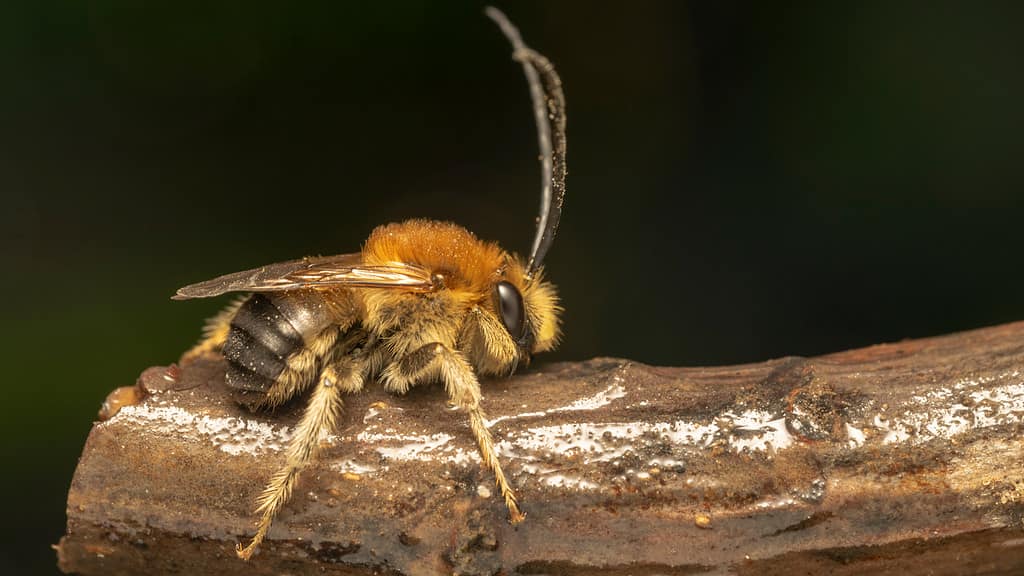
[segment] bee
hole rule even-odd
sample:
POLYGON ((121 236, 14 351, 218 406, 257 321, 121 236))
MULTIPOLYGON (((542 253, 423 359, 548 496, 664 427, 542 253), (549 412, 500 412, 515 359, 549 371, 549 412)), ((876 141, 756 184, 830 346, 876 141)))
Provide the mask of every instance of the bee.
POLYGON ((249 544, 236 549, 239 558, 249 559, 267 535, 273 520, 289 499, 301 470, 315 459, 320 436, 332 430, 340 414, 343 393, 358 393, 368 381, 378 380, 386 390, 401 394, 418 385, 442 381, 452 403, 466 413, 484 465, 492 472, 513 524, 525 519, 499 461, 481 403, 479 375, 510 375, 534 354, 552 349, 559 342, 561 309, 555 287, 544 278, 543 261, 557 231, 565 190, 565 101, 560 79, 548 59, 524 45, 517 30, 500 11, 490 7, 486 12, 499 26, 513 46, 513 59, 522 64, 530 90, 541 153, 542 202, 530 256, 525 261, 449 222, 416 220, 384 225, 373 230, 360 252, 326 257, 309 257, 227 275, 179 289, 173 299, 209 298, 232 292, 250 293, 210 320, 201 341, 182 356, 183 364, 198 357, 223 355, 227 362, 226 383, 250 409, 272 409, 306 392, 309 399, 285 451, 285 463, 271 478, 256 502, 256 532, 249 544))

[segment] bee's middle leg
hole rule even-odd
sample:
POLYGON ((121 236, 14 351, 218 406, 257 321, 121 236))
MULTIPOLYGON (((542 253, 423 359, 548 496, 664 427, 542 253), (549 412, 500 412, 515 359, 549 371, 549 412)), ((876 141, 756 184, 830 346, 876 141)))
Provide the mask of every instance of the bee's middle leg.
POLYGON ((485 424, 485 414, 480 404, 481 395, 479 382, 472 368, 463 355, 439 343, 432 343, 423 346, 387 366, 381 376, 387 390, 402 393, 421 380, 437 376, 443 381, 450 400, 469 414, 470 426, 478 445, 483 462, 495 475, 495 481, 506 503, 513 525, 525 519, 525 514, 520 511, 517 499, 501 468, 490 432, 485 424))
POLYGON ((238 546, 237 553, 240 558, 248 560, 265 537, 275 517, 289 499, 300 472, 314 458, 323 432, 332 430, 342 407, 341 393, 356 393, 363 388, 366 372, 365 358, 360 354, 352 354, 329 363, 322 371, 304 412, 286 450, 286 463, 272 478, 258 499, 256 512, 260 515, 255 536, 246 547, 238 546))

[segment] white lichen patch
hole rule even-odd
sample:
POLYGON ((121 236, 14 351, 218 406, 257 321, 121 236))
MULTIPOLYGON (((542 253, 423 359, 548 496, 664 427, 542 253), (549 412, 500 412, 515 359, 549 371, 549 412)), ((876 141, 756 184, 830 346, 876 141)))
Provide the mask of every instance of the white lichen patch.
POLYGON ((610 404, 615 400, 627 396, 622 377, 617 375, 612 378, 612 384, 596 394, 578 399, 569 404, 540 411, 532 411, 498 417, 492 420, 486 420, 485 423, 488 428, 501 421, 544 416, 549 414, 566 412, 595 410, 610 404))
POLYGON ((775 496, 758 501, 754 506, 759 509, 774 509, 787 508, 795 505, 798 503, 794 498, 786 496, 775 496))
POLYGON ((546 412, 552 413, 578 411, 589 410, 594 410, 610 404, 614 400, 625 397, 627 393, 624 387, 621 383, 621 379, 617 375, 614 379, 615 383, 598 393, 591 396, 582 398, 562 407, 550 409, 546 412))
POLYGON ((400 434, 391 428, 381 432, 376 432, 369 430, 361 432, 355 437, 357 441, 371 446, 381 456, 388 459, 404 461, 420 461, 427 460, 448 462, 458 464, 465 464, 471 462, 479 462, 480 458, 476 452, 470 452, 457 445, 453 436, 444 433, 426 434, 400 434))
POLYGON ((848 445, 852 448, 856 448, 862 446, 866 440, 866 435, 862 429, 855 427, 848 423, 845 424, 848 441, 848 445))
MULTIPOLYGON (((503 440, 496 445, 500 455, 506 458, 532 459, 539 453, 577 455, 584 463, 607 462, 620 458, 627 453, 641 455, 646 452, 645 446, 654 441, 672 450, 684 451, 709 448, 712 444, 727 446, 735 451, 771 451, 783 449, 791 445, 793 440, 786 428, 784 418, 778 418, 767 412, 752 410, 738 414, 726 413, 711 424, 682 420, 667 422, 595 423, 575 423, 533 427, 516 434, 513 440, 503 440)), ((680 461, 659 456, 650 458, 644 465, 653 468, 681 465, 680 461)))
POLYGON ((599 489, 599 485, 576 475, 570 474, 563 470, 546 467, 531 463, 527 463, 522 466, 522 470, 526 473, 536 477, 542 484, 553 487, 590 491, 599 489))
POLYGON ((355 474, 361 476, 374 474, 380 471, 381 467, 374 465, 361 463, 351 459, 345 459, 345 460, 334 462, 330 464, 329 468, 342 474, 355 474))
POLYGON ((570 475, 556 473, 540 476, 540 481, 548 486, 581 490, 597 490, 600 486, 595 483, 579 477, 570 475))
MULTIPOLYGON (((496 450, 503 460, 523 460, 521 470, 535 476, 547 485, 591 490, 598 487, 584 478, 561 471, 545 469, 537 464, 539 455, 577 456, 583 464, 610 462, 630 453, 642 456, 653 441, 675 451, 697 450, 724 445, 736 451, 776 451, 787 447, 793 442, 783 419, 763 411, 750 410, 735 414, 729 412, 710 424, 681 420, 666 422, 603 423, 597 424, 579 423, 532 427, 520 432, 510 434, 496 443, 496 450)), ((356 435, 354 440, 369 447, 386 459, 405 461, 427 460, 458 464, 477 463, 480 459, 468 436, 460 438, 445 433, 421 434, 400 433, 381 422, 356 435)), ((680 459, 668 457, 662 449, 657 456, 650 456, 643 464, 644 469, 635 475, 640 479, 651 476, 647 470, 676 469, 684 466, 680 459)), ((593 397, 587 399, 596 402, 610 402, 619 393, 613 385, 604 391, 604 399, 593 397)))
POLYGON ((141 404, 122 408, 115 417, 99 426, 128 425, 134 428, 144 427, 150 433, 210 442, 221 451, 236 456, 244 453, 255 456, 265 451, 281 451, 292 435, 288 426, 274 425, 259 420, 235 417, 225 418, 192 413, 178 407, 141 404))
POLYGON ((718 419, 724 431, 728 431, 727 443, 729 447, 737 451, 759 451, 780 450, 788 447, 793 444, 793 439, 786 427, 786 419, 777 417, 768 412, 760 410, 748 410, 739 414, 727 413, 718 419))
POLYGON ((881 433, 882 443, 887 444, 909 443, 917 444, 935 439, 948 439, 973 430, 1000 425, 1012 425, 1024 423, 1024 380, 1018 370, 995 376, 959 380, 951 386, 930 391, 924 394, 912 397, 905 409, 896 411, 898 418, 886 418, 879 414, 873 416, 870 427, 881 433), (997 382, 1006 382, 1001 385, 991 386, 997 382))

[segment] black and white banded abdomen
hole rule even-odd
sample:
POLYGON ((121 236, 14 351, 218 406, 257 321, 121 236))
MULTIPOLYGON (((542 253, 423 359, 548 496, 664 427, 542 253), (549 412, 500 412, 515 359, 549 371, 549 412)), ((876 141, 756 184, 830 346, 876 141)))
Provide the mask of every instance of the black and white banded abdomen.
POLYGON ((297 292, 255 293, 244 302, 233 317, 223 351, 228 364, 226 379, 228 386, 239 390, 259 392, 266 391, 278 378, 287 367, 287 357, 304 348, 308 342, 333 322, 332 315, 327 313, 324 301, 316 292, 297 292))

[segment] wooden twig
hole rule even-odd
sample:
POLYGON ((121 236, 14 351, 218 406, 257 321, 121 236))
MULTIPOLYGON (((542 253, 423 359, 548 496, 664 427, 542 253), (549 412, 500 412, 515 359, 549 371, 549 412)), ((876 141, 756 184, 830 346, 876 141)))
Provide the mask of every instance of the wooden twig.
POLYGON ((779 573, 1020 574, 1024 567, 1024 322, 959 334, 876 346, 812 359, 785 358, 759 364, 709 368, 656 368, 614 358, 542 367, 512 379, 484 382, 485 403, 504 463, 529 517, 515 528, 479 460, 463 416, 445 408, 443 391, 428 387, 397 398, 375 388, 348 399, 337 435, 324 439, 323 457, 305 473, 258 555, 246 564, 235 557, 234 544, 252 532, 254 499, 283 456, 281 452, 297 414, 291 407, 270 415, 248 413, 234 404, 222 383, 223 363, 201 360, 180 371, 152 368, 139 379, 149 398, 94 426, 81 459, 68 498, 68 533, 57 548, 62 570, 87 574, 603 574, 779 573))

